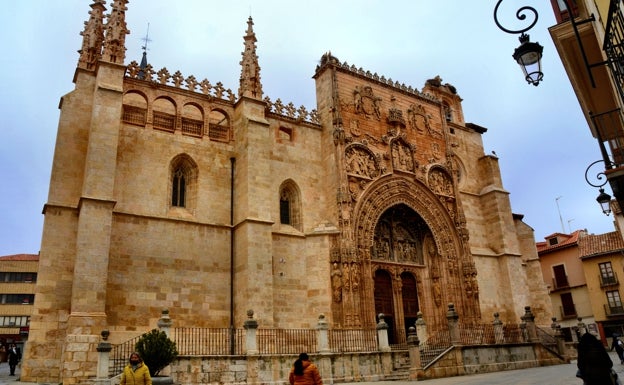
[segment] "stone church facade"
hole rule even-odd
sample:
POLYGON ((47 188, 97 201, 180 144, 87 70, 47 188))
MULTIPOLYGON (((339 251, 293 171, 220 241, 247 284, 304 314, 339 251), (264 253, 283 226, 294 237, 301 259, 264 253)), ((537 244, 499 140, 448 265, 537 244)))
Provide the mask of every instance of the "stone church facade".
POLYGON ((168 308, 178 327, 241 327, 250 308, 263 326, 279 328, 311 328, 322 312, 333 328, 373 328, 381 312, 390 326, 390 343, 404 343, 406 330, 421 312, 430 331, 445 327, 447 304, 453 303, 463 322, 488 322, 497 311, 505 322, 518 322, 529 304, 539 324, 550 324, 550 302, 541 274, 532 229, 511 211, 509 193, 503 188, 497 157, 484 154, 482 138, 487 129, 465 121, 457 89, 436 77, 427 81, 421 91, 343 62, 327 52, 315 70, 317 105, 313 111, 264 96, 252 19, 247 21, 240 67, 240 84, 236 94, 219 83, 154 68, 146 62, 125 64, 126 0, 114 0, 108 10, 104 0, 94 0, 82 34, 83 41, 74 78, 75 89, 61 98, 61 111, 43 231, 36 296, 21 381, 71 383, 94 374, 100 331, 109 329, 111 342, 120 343, 154 327, 163 308, 168 308))

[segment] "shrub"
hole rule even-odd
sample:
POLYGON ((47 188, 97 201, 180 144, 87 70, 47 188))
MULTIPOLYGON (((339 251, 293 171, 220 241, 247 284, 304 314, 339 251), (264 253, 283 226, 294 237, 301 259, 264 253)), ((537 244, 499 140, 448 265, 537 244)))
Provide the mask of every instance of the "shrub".
POLYGON ((169 339, 165 332, 154 329, 149 332, 143 334, 135 345, 135 350, 139 353, 145 364, 149 369, 151 376, 156 376, 163 369, 171 363, 178 355, 178 353, 175 342, 169 339))

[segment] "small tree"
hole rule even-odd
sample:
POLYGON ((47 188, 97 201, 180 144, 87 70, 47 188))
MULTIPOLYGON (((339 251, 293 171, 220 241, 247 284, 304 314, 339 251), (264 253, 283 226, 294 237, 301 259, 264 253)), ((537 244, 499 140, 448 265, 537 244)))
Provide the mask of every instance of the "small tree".
POLYGON ((149 369, 151 376, 156 376, 163 369, 167 366, 179 355, 176 347, 176 343, 169 339, 166 333, 157 329, 154 329, 149 332, 143 334, 135 345, 135 348, 149 369))

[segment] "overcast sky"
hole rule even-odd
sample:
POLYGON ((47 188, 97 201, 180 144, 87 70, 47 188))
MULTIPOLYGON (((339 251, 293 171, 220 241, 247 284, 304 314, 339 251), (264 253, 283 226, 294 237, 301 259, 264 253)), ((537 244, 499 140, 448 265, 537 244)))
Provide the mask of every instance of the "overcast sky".
MULTIPOLYGON (((149 28, 148 60, 156 70, 166 67, 170 73, 180 70, 185 77, 192 75, 237 91, 244 32, 248 16, 253 16, 264 96, 316 109, 313 74, 320 57, 327 51, 346 62, 418 89, 436 75, 454 86, 462 98, 465 120, 487 128, 483 138, 485 153, 497 152, 504 186, 510 193, 513 213, 524 214, 524 221, 534 229, 537 242, 551 233, 585 229, 595 234, 613 231, 612 217, 604 216, 595 200, 599 192, 584 181, 585 168, 600 156, 596 141, 592 138, 547 29, 556 23, 550 2, 541 0, 503 1, 498 18, 508 29, 519 25, 514 15, 520 6, 533 5, 539 12, 538 24, 528 33, 544 47, 544 81, 537 88, 527 84, 511 55, 518 44, 517 35, 507 34, 496 27, 492 17, 495 1, 435 0, 284 1, 130 0, 126 16, 128 26, 126 62, 140 61, 142 40, 149 28)), ((0 35, 2 40, 0 102, 2 137, 0 141, 0 255, 39 252, 43 222, 42 208, 46 201, 59 114, 59 97, 72 90, 81 37, 91 1, 79 0, 48 1, 22 0, 4 2, 0 18, 0 35)))

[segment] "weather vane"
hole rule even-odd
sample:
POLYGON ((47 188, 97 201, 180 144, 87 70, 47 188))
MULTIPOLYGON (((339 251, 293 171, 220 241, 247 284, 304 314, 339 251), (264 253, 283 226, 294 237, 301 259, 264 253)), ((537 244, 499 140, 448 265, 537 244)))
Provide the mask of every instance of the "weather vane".
POLYGON ((149 28, 150 26, 149 21, 147 27, 147 32, 145 36, 146 37, 141 38, 142 42, 143 40, 145 44, 141 47, 145 53, 147 50, 148 43, 152 41, 153 40, 149 39, 149 28))

